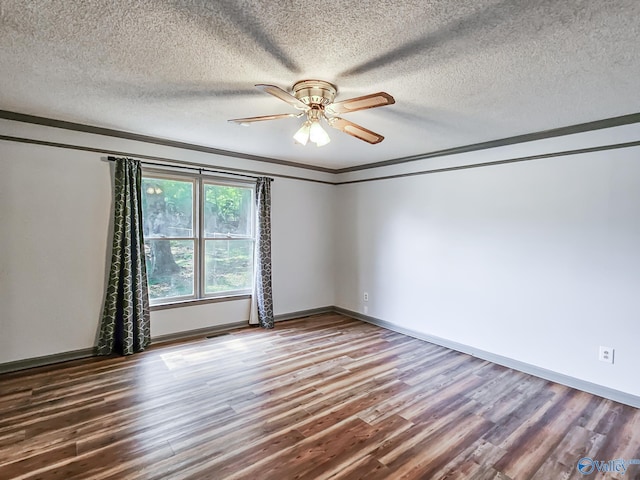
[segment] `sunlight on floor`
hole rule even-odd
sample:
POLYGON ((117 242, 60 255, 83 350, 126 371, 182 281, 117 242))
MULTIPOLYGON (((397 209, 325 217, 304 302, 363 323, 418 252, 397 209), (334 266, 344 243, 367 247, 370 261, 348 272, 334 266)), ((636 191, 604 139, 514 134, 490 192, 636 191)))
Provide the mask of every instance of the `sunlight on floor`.
POLYGON ((189 348, 161 355, 162 360, 168 369, 172 370, 199 365, 204 363, 223 359, 229 351, 238 352, 249 351, 249 348, 243 339, 237 338, 214 343, 210 348, 204 351, 200 348, 189 348))

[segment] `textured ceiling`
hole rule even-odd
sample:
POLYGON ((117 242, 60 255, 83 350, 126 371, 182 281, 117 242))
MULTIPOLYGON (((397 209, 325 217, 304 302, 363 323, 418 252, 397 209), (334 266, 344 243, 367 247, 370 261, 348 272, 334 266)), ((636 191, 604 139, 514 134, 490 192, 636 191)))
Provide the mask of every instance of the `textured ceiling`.
POLYGON ((340 1, 304 0, 286 1, 86 0, 80 1, 0 0, 0 109, 143 134, 243 153, 332 168, 341 168, 414 155, 612 117, 640 111, 640 0, 553 0, 420 0, 340 1), (338 100, 385 90, 396 98, 396 105, 351 113, 344 117, 386 136, 382 144, 370 145, 330 128, 331 143, 324 147, 295 145, 292 137, 302 120, 293 118, 253 124, 248 128, 228 123, 226 119, 295 111, 285 103, 252 87, 257 83, 275 84, 288 90, 298 79, 323 79, 338 85, 338 100))

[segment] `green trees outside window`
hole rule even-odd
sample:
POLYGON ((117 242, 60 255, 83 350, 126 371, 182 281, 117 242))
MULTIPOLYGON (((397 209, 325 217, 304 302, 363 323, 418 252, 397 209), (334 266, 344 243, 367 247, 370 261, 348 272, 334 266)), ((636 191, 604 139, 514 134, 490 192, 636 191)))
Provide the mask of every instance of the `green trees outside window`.
POLYGON ((198 176, 177 176, 148 172, 143 177, 143 212, 145 245, 150 301, 155 304, 198 298, 251 292, 253 278, 254 218, 253 201, 254 189, 252 184, 242 184, 198 176))

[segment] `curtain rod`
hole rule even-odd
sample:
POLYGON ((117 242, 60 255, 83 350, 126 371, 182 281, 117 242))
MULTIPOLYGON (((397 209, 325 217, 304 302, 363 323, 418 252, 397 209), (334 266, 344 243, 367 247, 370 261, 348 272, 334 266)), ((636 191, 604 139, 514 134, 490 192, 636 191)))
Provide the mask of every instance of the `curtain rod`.
MULTIPOLYGON (((257 179, 262 177, 257 176, 238 173, 220 170, 209 169, 205 167, 195 167, 183 165, 177 165, 169 163, 153 162, 139 160, 142 165, 147 165, 167 167, 186 170, 192 170, 197 171, 200 173, 204 172, 213 173, 236 176, 247 178, 257 179)), ((112 162, 116 161, 117 157, 111 156, 107 156, 108 160, 112 162)), ((270 177, 263 177, 270 181, 274 181, 274 179, 270 177)))

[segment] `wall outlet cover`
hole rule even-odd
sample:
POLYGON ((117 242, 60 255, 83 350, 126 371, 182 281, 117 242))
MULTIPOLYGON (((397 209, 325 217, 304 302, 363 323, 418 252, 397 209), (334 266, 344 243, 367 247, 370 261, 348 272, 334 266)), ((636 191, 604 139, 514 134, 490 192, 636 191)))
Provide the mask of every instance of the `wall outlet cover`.
POLYGON ((614 363, 614 349, 610 347, 602 346, 600 346, 599 349, 599 357, 598 357, 600 361, 612 364, 614 363))

